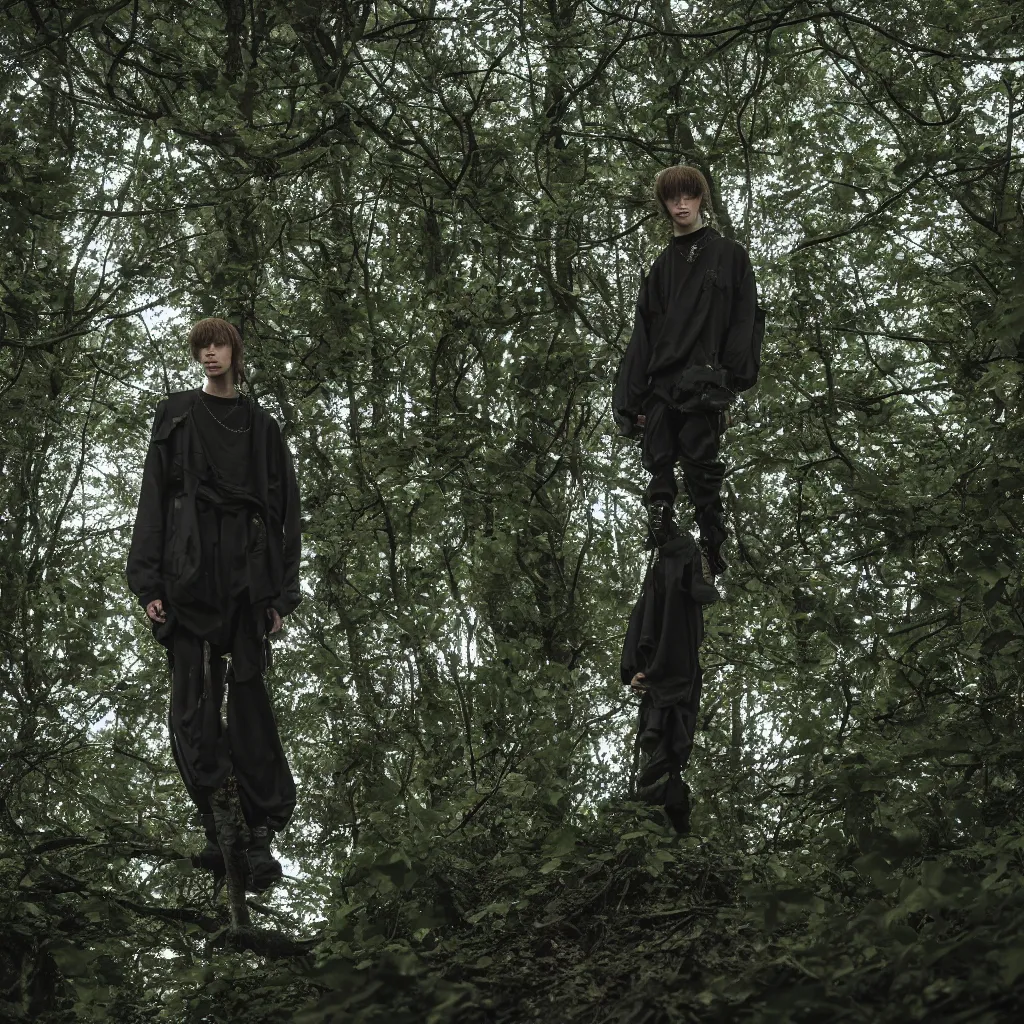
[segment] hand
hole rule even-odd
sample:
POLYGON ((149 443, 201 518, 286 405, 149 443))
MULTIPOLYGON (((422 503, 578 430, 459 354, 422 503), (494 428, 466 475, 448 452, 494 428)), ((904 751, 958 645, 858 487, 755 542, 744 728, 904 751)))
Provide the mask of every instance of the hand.
POLYGON ((273 634, 279 631, 282 626, 282 618, 275 608, 269 607, 267 610, 267 615, 271 624, 269 632, 273 634))
POLYGON ((639 671, 632 678, 629 685, 636 693, 645 693, 648 691, 649 687, 641 681, 645 679, 645 675, 639 671))
POLYGON ((644 428, 646 421, 646 417, 643 413, 636 416, 636 425, 644 428))
POLYGON ((153 622, 162 623, 166 622, 166 613, 161 599, 156 599, 148 603, 145 609, 146 613, 153 622))

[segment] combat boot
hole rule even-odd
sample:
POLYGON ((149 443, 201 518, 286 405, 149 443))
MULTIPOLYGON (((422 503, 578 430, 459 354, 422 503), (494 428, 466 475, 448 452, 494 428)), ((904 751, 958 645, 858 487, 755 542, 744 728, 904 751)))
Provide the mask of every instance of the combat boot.
POLYGON ((271 833, 268 827, 264 825, 250 828, 251 839, 245 852, 248 873, 246 890, 262 893, 283 877, 283 870, 279 861, 273 857, 270 849, 271 833))
POLYGON ((702 546, 700 554, 700 572, 695 562, 692 568, 690 595, 697 604, 711 604, 721 600, 721 595, 715 584, 715 576, 714 565, 705 548, 702 546))
POLYGON ((686 835, 690 833, 691 804, 689 787, 676 773, 669 778, 664 797, 664 810, 677 834, 686 835))
POLYGON ((675 535, 675 530, 672 512, 672 504, 665 501, 654 501, 647 506, 648 528, 647 549, 663 546, 671 536, 675 535))

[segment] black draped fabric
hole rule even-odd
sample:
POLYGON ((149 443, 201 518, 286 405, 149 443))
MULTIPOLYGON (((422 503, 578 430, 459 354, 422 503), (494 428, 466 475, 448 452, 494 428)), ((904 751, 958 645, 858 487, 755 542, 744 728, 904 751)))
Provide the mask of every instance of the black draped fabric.
POLYGON ((635 421, 652 395, 674 404, 685 403, 695 368, 707 368, 708 372, 701 382, 709 387, 720 409, 736 394, 753 386, 758 376, 765 317, 757 304, 756 281, 745 249, 708 226, 692 234, 675 238, 661 253, 641 282, 631 337, 619 369, 613 396, 613 412, 621 434, 635 438, 641 433, 635 421))
MULTIPOLYGON (((243 443, 248 450, 244 483, 240 486, 230 470, 218 474, 217 465, 234 463, 227 455, 238 443, 225 427, 202 419, 215 405, 209 396, 197 390, 174 393, 158 404, 144 468, 138 509, 127 564, 128 583, 143 607, 158 598, 173 612, 195 604, 210 604, 209 559, 205 558, 199 518, 202 503, 251 506, 245 537, 246 569, 251 602, 268 604, 284 617, 300 604, 299 567, 301 552, 299 493, 291 456, 275 420, 255 405, 248 406, 249 426, 243 443), (223 433, 212 467, 206 450, 216 426, 223 433)), ((162 642, 170 635, 171 628, 156 631, 162 642)))
POLYGON ((639 672, 647 689, 641 700, 638 722, 638 742, 644 758, 637 782, 639 794, 646 800, 663 804, 675 824, 683 816, 688 820, 688 791, 680 776, 692 752, 703 680, 698 650, 703 639, 703 608, 690 596, 693 573, 700 573, 699 552, 689 535, 673 536, 661 549, 646 575, 640 597, 630 615, 620 665, 622 683, 627 686, 639 672), (678 809, 685 804, 687 809, 684 815, 678 809))
POLYGON ((286 616, 299 603, 298 570, 300 551, 298 488, 289 452, 273 419, 246 400, 225 400, 197 391, 170 395, 157 409, 127 568, 130 587, 144 606, 156 597, 163 601, 167 622, 154 625, 154 635, 168 650, 172 673, 170 724, 172 749, 186 787, 202 813, 209 813, 209 795, 234 773, 247 823, 279 830, 287 823, 295 804, 295 786, 281 744, 263 677, 269 656, 268 608, 286 616), (220 718, 227 686, 226 732, 220 718))

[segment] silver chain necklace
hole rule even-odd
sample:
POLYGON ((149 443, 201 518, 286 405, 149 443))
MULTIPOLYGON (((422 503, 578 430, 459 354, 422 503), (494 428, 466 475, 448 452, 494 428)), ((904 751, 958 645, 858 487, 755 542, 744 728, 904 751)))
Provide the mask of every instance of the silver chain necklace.
POLYGON ((706 233, 701 241, 693 243, 690 247, 685 258, 687 262, 691 263, 695 262, 699 254, 708 242, 709 237, 706 233))
MULTIPOLYGON (((204 399, 205 392, 201 391, 200 396, 201 403, 208 413, 211 418, 223 428, 233 433, 240 434, 248 432, 251 426, 251 422, 242 428, 235 428, 230 426, 216 415, 204 399)), ((241 406, 242 402, 241 395, 236 400, 236 406, 226 415, 225 420, 229 419, 241 406)))

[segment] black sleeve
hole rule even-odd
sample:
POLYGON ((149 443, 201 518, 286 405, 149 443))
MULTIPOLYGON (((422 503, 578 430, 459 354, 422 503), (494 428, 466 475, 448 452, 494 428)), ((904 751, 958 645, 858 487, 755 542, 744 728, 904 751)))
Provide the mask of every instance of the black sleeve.
POLYGON ((650 572, 645 577, 641 593, 632 610, 629 618, 620 659, 620 678, 623 685, 629 685, 635 674, 646 670, 647 662, 641 650, 645 604, 648 597, 650 572))
POLYGON ((620 364, 613 394, 613 416, 621 434, 628 437, 638 436, 636 421, 648 389, 648 377, 647 368, 650 362, 650 325, 651 311, 649 291, 651 279, 645 274, 640 286, 631 337, 620 364))
POLYGON ((638 639, 639 625, 634 621, 637 617, 634 611, 630 618, 620 659, 620 678, 623 685, 629 685, 634 675, 641 670, 638 646, 638 639))
POLYGON ((758 377, 764 328, 764 314, 758 305, 755 276, 749 258, 744 250, 740 249, 740 256, 734 289, 730 325, 723 344, 720 359, 721 363, 730 373, 730 386, 737 392, 746 390, 754 386, 758 377))
POLYGON ((126 573, 129 587, 144 608, 153 600, 165 598, 162 568, 164 532, 165 485, 167 477, 166 446, 153 441, 167 414, 167 401, 160 401, 155 414, 150 442, 145 461, 139 500, 127 562, 126 573))
POLYGON ((275 488, 271 499, 280 502, 280 507, 276 510, 283 527, 283 580, 281 593, 271 602, 271 606, 283 617, 291 612, 298 606, 302 599, 299 581, 299 571, 301 555, 301 526, 300 495, 297 479, 291 454, 275 421, 272 432, 279 450, 280 487, 275 488))

